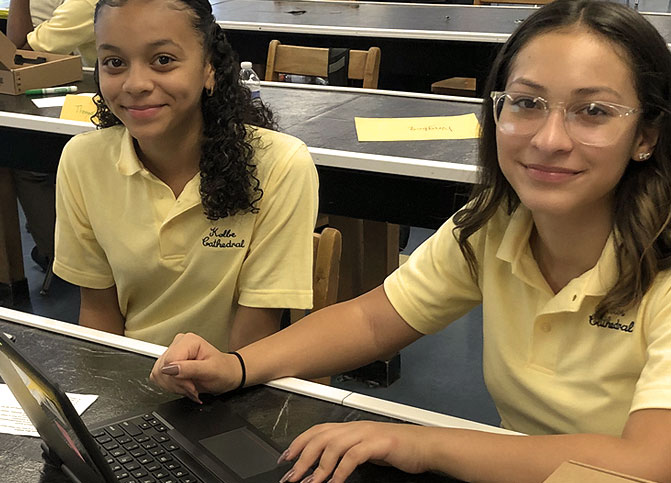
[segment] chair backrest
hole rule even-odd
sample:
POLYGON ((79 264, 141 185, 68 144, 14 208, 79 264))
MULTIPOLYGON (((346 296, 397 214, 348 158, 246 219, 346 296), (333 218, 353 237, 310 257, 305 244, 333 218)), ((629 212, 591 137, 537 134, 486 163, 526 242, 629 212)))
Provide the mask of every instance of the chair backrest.
MULTIPOLYGON (((279 81, 279 73, 313 76, 328 77, 328 62, 329 48, 295 46, 291 45, 283 45, 277 40, 271 40, 269 45, 265 75, 265 81, 279 81)), ((354 50, 349 50, 349 58, 348 79, 362 80, 364 88, 377 88, 378 84, 381 50, 377 47, 371 47, 368 51, 354 50)))
POLYGON ((321 309, 336 302, 338 293, 339 272, 342 244, 341 233, 336 229, 328 227, 322 230, 321 234, 315 233, 313 236, 313 305, 312 312, 321 309))
MULTIPOLYGON (((313 233, 313 304, 312 313, 336 302, 338 294, 339 276, 342 242, 341 232, 335 228, 327 227, 320 233, 313 233)), ((298 321, 306 313, 302 311, 291 310, 291 323, 298 321)), ((311 381, 326 385, 330 385, 330 376, 312 379, 311 381)))

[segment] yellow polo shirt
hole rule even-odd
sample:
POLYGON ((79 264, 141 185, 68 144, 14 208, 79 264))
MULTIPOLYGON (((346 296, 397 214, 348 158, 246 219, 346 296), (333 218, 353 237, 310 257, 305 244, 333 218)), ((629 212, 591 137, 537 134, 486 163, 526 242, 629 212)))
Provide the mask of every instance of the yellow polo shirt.
POLYGON ((52 17, 54 10, 65 0, 31 0, 30 7, 32 25, 36 26, 52 17))
POLYGON ((85 66, 94 66, 97 58, 93 23, 95 7, 97 0, 66 0, 54 9, 51 18, 37 25, 34 30, 27 35, 27 42, 33 50, 53 53, 66 54, 77 52, 82 56, 82 61, 85 66))
MULTIPOLYGON (((630 412, 646 408, 671 408, 671 272, 661 272, 639 306, 622 313, 609 314, 602 320, 594 320, 595 307, 613 284, 617 273, 612 236, 595 267, 573 280, 555 295, 541 274, 529 246, 532 220, 528 209, 520 207, 509 217, 502 209, 470 239, 479 263, 479 283, 474 282, 452 232, 454 225, 451 219, 431 238, 415 251, 407 262, 384 281, 385 292, 394 307, 407 323, 423 334, 437 332, 478 304, 483 303, 483 361, 485 382, 498 410, 504 427, 529 434, 570 433, 592 433, 620 435, 630 412)), ((450 368, 444 368, 446 378, 450 368)))
POLYGON ((199 334, 222 350, 227 348, 231 322, 239 305, 263 308, 310 308, 312 304, 312 235, 317 212, 318 181, 315 167, 305 145, 296 138, 264 129, 258 129, 259 140, 255 142, 255 161, 263 197, 257 204, 260 212, 241 214, 213 221, 204 215, 199 192, 199 174, 189 181, 177 199, 169 187, 145 168, 137 157, 130 134, 123 126, 117 126, 74 136, 64 148, 57 175, 57 217, 54 271, 60 277, 79 286, 97 289, 108 288, 116 284, 120 309, 126 320, 125 335, 168 346, 177 332, 191 331, 199 334))

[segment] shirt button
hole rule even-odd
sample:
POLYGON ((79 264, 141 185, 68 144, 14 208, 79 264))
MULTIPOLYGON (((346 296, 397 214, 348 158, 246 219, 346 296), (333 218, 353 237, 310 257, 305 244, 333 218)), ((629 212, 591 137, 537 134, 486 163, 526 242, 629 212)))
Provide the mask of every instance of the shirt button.
POLYGON ((543 332, 548 333, 551 331, 551 327, 550 323, 546 323, 548 322, 542 324, 541 329, 543 332))

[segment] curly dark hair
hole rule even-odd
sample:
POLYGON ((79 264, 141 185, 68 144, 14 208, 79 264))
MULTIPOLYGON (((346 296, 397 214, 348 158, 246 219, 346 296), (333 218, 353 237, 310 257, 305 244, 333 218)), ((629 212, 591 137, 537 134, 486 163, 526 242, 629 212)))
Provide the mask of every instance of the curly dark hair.
POLYGON ((511 214, 521 202, 499 167, 496 143, 496 132, 490 92, 504 90, 513 63, 520 50, 537 36, 547 32, 576 27, 602 37, 621 49, 630 65, 643 112, 638 126, 656 126, 660 133, 652 157, 644 162, 630 162, 616 188, 614 212, 614 234, 617 247, 616 257, 619 274, 617 281, 595 309, 597 317, 639 304, 658 272, 671 267, 671 132, 671 55, 661 35, 644 17, 624 5, 601 0, 555 0, 527 18, 501 49, 493 65, 485 87, 482 115, 483 122, 479 145, 480 178, 471 195, 471 202, 454 216, 455 226, 454 232, 473 275, 477 279, 477 260, 468 239, 489 220, 501 205, 511 214))
MULTIPOLYGON (((192 25, 201 38, 206 60, 210 62, 214 69, 215 86, 210 96, 204 89, 201 99, 203 119, 203 138, 200 163, 200 193, 205 215, 210 219, 215 220, 239 213, 259 211, 255 204, 264 196, 259 181, 255 175, 256 167, 254 163, 255 126, 271 129, 277 129, 271 110, 258 99, 252 99, 249 90, 239 82, 240 65, 237 56, 228 42, 224 32, 213 17, 211 4, 206 0, 169 0, 179 9, 192 16, 192 25)), ((97 95, 93 98, 98 110, 92 119, 99 129, 123 123, 110 111, 101 93, 99 81, 99 67, 97 62, 94 75, 97 87, 97 95)), ((95 11, 95 22, 103 9, 123 6, 129 0, 98 0, 95 11)))

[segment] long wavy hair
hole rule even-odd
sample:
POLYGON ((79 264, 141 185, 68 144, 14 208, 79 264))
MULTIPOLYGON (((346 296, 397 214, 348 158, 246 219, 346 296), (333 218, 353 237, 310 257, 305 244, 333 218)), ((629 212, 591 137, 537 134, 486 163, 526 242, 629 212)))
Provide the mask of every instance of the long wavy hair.
MULTIPOLYGON (((254 162, 254 126, 276 129, 272 112, 258 99, 252 100, 250 93, 239 81, 240 64, 223 31, 216 23, 209 0, 167 0, 191 17, 193 28, 201 38, 205 61, 211 63, 215 71, 215 86, 210 96, 204 89, 201 98, 201 106, 203 117, 203 141, 201 146, 200 171, 200 194, 205 214, 208 218, 214 220, 240 213, 259 211, 255 204, 263 197, 254 162)), ((98 63, 96 63, 95 76, 98 94, 93 98, 98 110, 93 118, 99 129, 122 124, 106 104, 100 89, 98 63)), ((98 0, 95 11, 95 22, 103 9, 124 6, 128 0, 98 0)))
POLYGON ((671 56, 664 40, 654 27, 637 12, 621 4, 596 0, 555 0, 528 17, 508 40, 497 55, 486 83, 482 113, 483 122, 479 145, 480 179, 472 190, 470 203, 454 215, 454 234, 469 265, 472 276, 477 279, 478 264, 468 239, 490 219, 499 207, 504 207, 510 215, 519 206, 520 200, 499 167, 496 143, 496 129, 490 92, 504 90, 516 55, 534 38, 544 33, 569 28, 579 28, 599 36, 624 52, 635 79, 635 87, 643 110, 638 129, 645 125, 659 128, 659 138, 652 157, 644 162, 630 162, 616 188, 614 212, 614 234, 617 247, 616 256, 619 275, 617 281, 595 309, 597 317, 638 304, 660 270, 668 269, 671 265, 671 118, 671 56))

